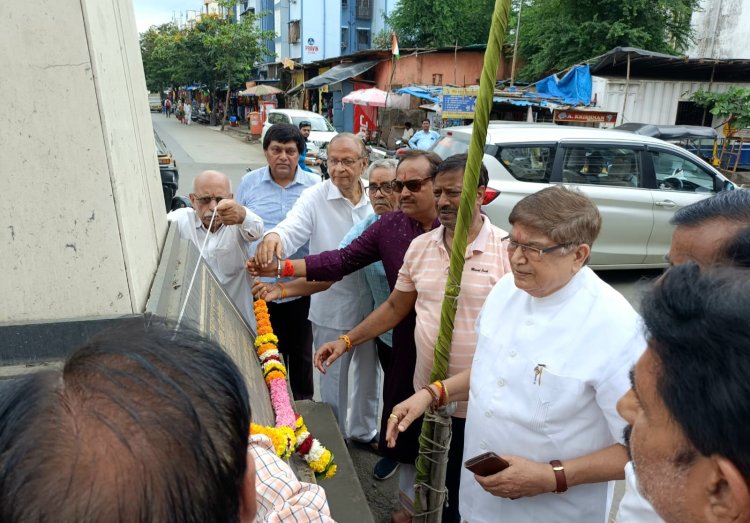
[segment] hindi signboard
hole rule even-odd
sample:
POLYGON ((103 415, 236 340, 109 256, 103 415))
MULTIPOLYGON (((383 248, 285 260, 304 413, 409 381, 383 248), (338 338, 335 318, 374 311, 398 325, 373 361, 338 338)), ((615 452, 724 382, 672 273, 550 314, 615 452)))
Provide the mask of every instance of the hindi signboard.
POLYGON ((476 100, 478 93, 478 88, 467 89, 465 88, 444 88, 442 98, 442 113, 441 115, 443 119, 473 119, 476 106, 476 100))

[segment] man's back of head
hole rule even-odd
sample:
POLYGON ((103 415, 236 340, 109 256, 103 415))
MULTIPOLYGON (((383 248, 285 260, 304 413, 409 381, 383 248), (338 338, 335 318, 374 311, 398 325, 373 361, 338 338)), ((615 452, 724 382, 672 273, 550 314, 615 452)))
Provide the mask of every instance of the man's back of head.
POLYGON ((44 371, 23 377, 4 387, 0 402, 0 521, 116 521, 120 522, 159 521, 239 521, 240 497, 247 466, 246 455, 250 413, 247 391, 237 367, 216 345, 192 333, 173 331, 153 323, 148 327, 135 320, 100 335, 68 357, 62 371, 44 371))

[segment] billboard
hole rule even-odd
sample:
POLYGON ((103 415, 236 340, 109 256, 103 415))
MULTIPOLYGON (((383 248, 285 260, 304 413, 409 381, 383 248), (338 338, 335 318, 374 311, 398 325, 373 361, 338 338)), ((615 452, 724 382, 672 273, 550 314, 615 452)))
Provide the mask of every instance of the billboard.
POLYGON ((473 119, 476 106, 476 100, 478 93, 478 88, 467 89, 465 88, 453 88, 447 87, 443 89, 442 102, 442 119, 473 119))

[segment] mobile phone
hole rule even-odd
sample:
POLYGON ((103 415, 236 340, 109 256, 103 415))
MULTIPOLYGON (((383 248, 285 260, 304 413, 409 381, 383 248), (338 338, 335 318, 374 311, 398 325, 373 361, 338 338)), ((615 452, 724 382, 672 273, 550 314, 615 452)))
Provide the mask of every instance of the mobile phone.
POLYGON ((487 452, 469 459, 463 464, 467 469, 477 475, 485 477, 499 472, 511 466, 508 462, 493 452, 487 452))

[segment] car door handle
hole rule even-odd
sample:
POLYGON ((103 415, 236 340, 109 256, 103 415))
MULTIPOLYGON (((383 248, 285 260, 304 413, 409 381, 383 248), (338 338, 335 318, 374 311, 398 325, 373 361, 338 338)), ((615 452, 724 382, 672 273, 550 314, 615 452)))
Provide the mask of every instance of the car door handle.
POLYGON ((676 206, 676 203, 670 200, 665 200, 663 201, 659 201, 655 202, 655 206, 662 207, 671 208, 676 206))

